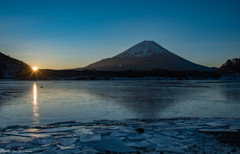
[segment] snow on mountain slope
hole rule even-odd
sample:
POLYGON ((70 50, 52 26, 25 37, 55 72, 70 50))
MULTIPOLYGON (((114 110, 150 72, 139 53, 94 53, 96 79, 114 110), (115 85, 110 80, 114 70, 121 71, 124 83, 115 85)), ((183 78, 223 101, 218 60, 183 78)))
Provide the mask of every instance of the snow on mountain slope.
POLYGON ((162 54, 162 55, 171 53, 153 41, 142 41, 144 42, 139 43, 132 47, 122 53, 121 53, 115 57, 122 57, 120 58, 129 57, 145 57, 149 56, 162 54))

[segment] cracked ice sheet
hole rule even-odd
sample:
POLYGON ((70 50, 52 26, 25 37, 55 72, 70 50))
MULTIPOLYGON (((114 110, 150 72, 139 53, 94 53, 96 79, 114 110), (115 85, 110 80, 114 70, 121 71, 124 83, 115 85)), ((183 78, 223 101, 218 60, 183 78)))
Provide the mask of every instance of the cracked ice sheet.
POLYGON ((82 124, 82 126, 72 126, 71 122, 68 125, 72 127, 55 127, 49 128, 49 126, 35 127, 23 127, 19 126, 6 128, 7 132, 0 132, 3 134, 9 133, 10 137, 16 138, 25 135, 36 134, 35 131, 44 131, 38 134, 50 134, 50 137, 34 138, 34 141, 25 141, 21 144, 15 141, 8 141, 5 143, 0 142, 0 148, 7 149, 12 147, 17 148, 34 149, 40 152, 45 153, 49 152, 53 153, 76 152, 74 153, 85 152, 91 152, 95 151, 103 152, 106 150, 113 152, 121 150, 114 146, 124 146, 132 149, 128 151, 134 152, 139 151, 144 153, 147 152, 162 152, 160 151, 169 152, 176 152, 177 150, 188 153, 196 150, 207 153, 216 152, 221 152, 221 148, 227 149, 226 153, 232 150, 236 150, 238 154, 240 152, 239 148, 234 147, 227 145, 222 146, 222 144, 218 143, 214 136, 209 136, 208 134, 202 133, 199 130, 221 131, 226 130, 236 134, 239 131, 230 128, 237 125, 238 127, 240 119, 226 119, 222 120, 216 119, 176 120, 164 120, 161 124, 161 120, 150 120, 146 123, 139 120, 130 120, 129 125, 117 125, 124 122, 108 121, 106 126, 100 123, 98 124, 90 123, 82 124), (144 128, 144 133, 139 135, 135 128, 144 128), (146 131, 144 125, 148 127, 146 131), (103 140, 105 144, 100 144, 103 140), (115 145, 110 144, 110 142, 114 143, 115 145), (201 149, 201 147, 205 147, 205 149, 201 149), (211 147, 211 151, 207 149, 211 147), (208 123, 212 124, 212 126, 207 124, 208 123), (18 136, 11 136, 13 135, 20 135, 18 136), (56 129, 56 132, 52 131, 56 129), (191 149, 188 148, 189 145, 191 149))

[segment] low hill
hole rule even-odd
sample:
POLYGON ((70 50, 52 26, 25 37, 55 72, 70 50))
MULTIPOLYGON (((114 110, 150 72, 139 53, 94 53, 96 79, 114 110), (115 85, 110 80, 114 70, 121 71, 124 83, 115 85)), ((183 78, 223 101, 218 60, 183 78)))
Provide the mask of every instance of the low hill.
POLYGON ((223 74, 229 74, 236 73, 240 73, 240 58, 233 58, 235 59, 230 59, 225 62, 217 71, 218 73, 223 74))
POLYGON ((29 72, 31 69, 31 67, 25 63, 19 60, 12 58, 11 57, 4 54, 0 52, 0 78, 15 78, 21 76, 26 72, 29 72))

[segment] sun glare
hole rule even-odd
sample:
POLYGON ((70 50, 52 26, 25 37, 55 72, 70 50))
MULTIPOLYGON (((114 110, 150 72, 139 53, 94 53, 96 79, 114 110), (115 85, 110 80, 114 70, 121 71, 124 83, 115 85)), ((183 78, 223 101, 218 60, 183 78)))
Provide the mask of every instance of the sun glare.
POLYGON ((31 68, 34 70, 32 71, 37 71, 39 69, 35 66, 31 68))

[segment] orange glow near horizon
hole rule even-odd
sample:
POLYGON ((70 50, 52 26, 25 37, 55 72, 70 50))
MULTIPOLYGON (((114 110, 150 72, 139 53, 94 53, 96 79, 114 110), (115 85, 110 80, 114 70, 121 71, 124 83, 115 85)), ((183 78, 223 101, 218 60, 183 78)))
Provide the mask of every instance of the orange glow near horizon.
POLYGON ((35 66, 33 67, 32 68, 33 71, 37 71, 38 69, 39 68, 35 66))

